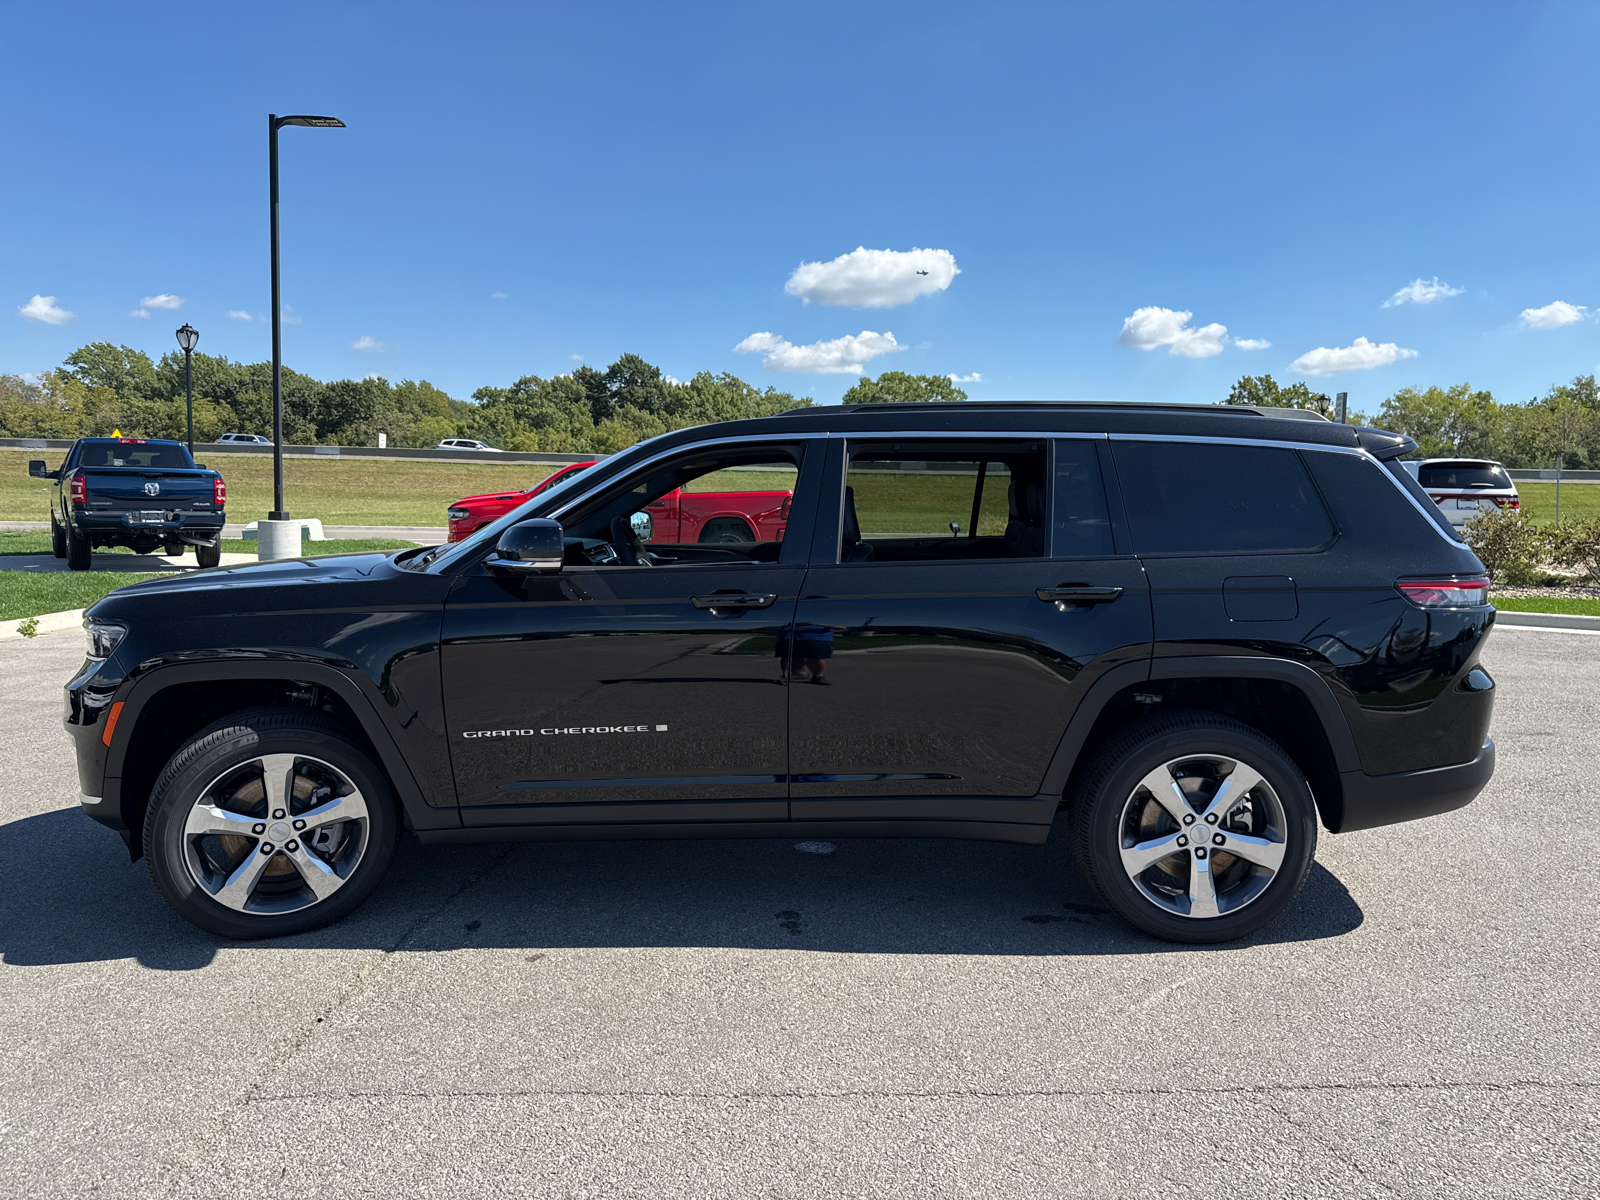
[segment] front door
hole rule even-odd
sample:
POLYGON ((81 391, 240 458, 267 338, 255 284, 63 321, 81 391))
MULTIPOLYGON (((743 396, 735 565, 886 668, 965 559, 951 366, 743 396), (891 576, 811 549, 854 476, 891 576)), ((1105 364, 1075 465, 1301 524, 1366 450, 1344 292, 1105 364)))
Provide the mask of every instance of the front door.
POLYGON ((826 490, 839 493, 839 521, 816 535, 815 561, 796 610, 791 708, 791 815, 798 820, 896 818, 1049 822, 1059 797, 1037 794, 1070 715, 1092 680, 1114 665, 1149 657, 1151 636, 1150 597, 1138 559, 1115 552, 1101 467, 1103 439, 1085 439, 894 442, 852 439, 826 490))
POLYGON ((807 470, 803 443, 722 448, 655 465, 581 500, 565 518, 568 563, 559 574, 507 579, 480 567, 459 580, 446 606, 442 668, 453 762, 464 823, 474 825, 784 820, 787 816, 787 681, 778 649, 793 613, 810 538, 809 506, 797 503, 777 539, 744 543, 668 544, 634 518, 660 496, 708 477, 722 493, 800 489, 807 470))

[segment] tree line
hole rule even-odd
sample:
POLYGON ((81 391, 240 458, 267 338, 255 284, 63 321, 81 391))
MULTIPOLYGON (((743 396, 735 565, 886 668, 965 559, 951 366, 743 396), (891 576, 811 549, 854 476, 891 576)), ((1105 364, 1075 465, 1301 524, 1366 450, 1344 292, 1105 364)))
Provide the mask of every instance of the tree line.
MULTIPOLYGON (((731 374, 700 372, 684 383, 631 352, 602 370, 585 365, 551 379, 529 374, 504 387, 481 386, 469 400, 455 399, 425 380, 393 383, 379 377, 324 382, 285 367, 282 374, 285 440, 292 444, 375 445, 380 431, 394 447, 427 447, 449 437, 475 437, 504 450, 608 454, 663 432, 703 423, 771 415, 812 402, 769 387, 763 390, 731 374)), ((68 355, 60 368, 32 381, 0 374, 0 436, 66 438, 123 433, 130 436, 182 438, 186 432, 184 356, 171 351, 155 363, 143 351, 95 342, 68 355)), ((210 442, 226 432, 271 434, 271 368, 268 362, 247 364, 197 352, 192 360, 196 440, 210 442)), ((946 378, 889 372, 857 382, 846 400, 964 400, 966 395, 946 378)))
MULTIPOLYGON (((812 402, 772 388, 761 389, 729 373, 700 372, 684 383, 630 352, 603 370, 585 365, 549 379, 529 374, 504 387, 480 386, 468 400, 453 398, 427 381, 369 379, 323 382, 285 367, 283 374, 285 439, 292 444, 375 445, 380 431, 394 447, 427 447, 447 437, 474 437, 504 450, 607 454, 657 434, 693 425, 774 414, 812 402)), ((1348 414, 1351 423, 1375 425, 1414 437, 1424 456, 1490 457, 1513 467, 1552 467, 1559 456, 1567 469, 1600 469, 1600 395, 1590 374, 1522 403, 1505 403, 1465 382, 1451 387, 1403 388, 1383 400, 1376 415, 1348 414)), ((0 437, 73 438, 121 431, 132 436, 183 438, 185 431, 184 359, 171 351, 158 362, 127 346, 95 342, 68 355, 61 367, 33 381, 0 374, 0 437)), ((212 442, 225 431, 271 434, 271 363, 235 363, 224 356, 193 355, 196 438, 212 442)), ((844 403, 963 401, 967 394, 945 377, 891 371, 858 380, 843 396, 844 403)), ((1332 416, 1332 400, 1301 382, 1282 384, 1264 375, 1239 379, 1223 403, 1313 409, 1332 416)))

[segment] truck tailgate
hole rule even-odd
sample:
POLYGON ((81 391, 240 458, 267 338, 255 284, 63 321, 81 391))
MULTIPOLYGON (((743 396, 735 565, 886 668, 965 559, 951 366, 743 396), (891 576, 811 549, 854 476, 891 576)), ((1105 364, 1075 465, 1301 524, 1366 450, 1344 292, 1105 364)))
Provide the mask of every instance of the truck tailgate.
POLYGON ((86 483, 89 510, 121 511, 131 509, 209 509, 215 506, 211 471, 191 470, 152 470, 133 468, 93 467, 79 470, 86 483))

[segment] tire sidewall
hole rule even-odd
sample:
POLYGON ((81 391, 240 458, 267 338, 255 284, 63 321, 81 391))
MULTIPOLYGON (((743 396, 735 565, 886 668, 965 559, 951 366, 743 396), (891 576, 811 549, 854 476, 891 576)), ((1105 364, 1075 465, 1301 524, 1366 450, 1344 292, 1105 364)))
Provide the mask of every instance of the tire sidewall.
POLYGON ((1294 900, 1308 875, 1315 851, 1318 824, 1315 803, 1301 771, 1281 748, 1264 736, 1220 726, 1184 728, 1156 734, 1120 754, 1087 804, 1085 848, 1091 859, 1090 872, 1105 899, 1129 922, 1154 936, 1178 942, 1213 943, 1244 938, 1272 921, 1294 900), (1282 866, 1266 889, 1243 909, 1211 919, 1192 919, 1167 912, 1144 896, 1124 870, 1120 856, 1122 806, 1147 773, 1167 762, 1208 753, 1242 760, 1258 771, 1277 794, 1284 811, 1289 843, 1282 866))
POLYGON ((259 728, 243 720, 201 736, 176 755, 153 793, 145 827, 145 849, 152 878, 168 903, 183 917, 207 931, 238 940, 283 936, 331 924, 357 908, 379 884, 393 854, 398 834, 395 800, 386 778, 365 752, 335 730, 307 724, 303 726, 264 724, 259 728), (194 879, 185 860, 182 832, 193 804, 212 781, 232 767, 259 756, 273 753, 293 753, 326 761, 348 777, 362 793, 369 815, 369 840, 362 860, 346 883, 328 900, 288 914, 248 915, 214 901, 194 879), (198 743, 205 747, 183 761, 187 751, 198 743))

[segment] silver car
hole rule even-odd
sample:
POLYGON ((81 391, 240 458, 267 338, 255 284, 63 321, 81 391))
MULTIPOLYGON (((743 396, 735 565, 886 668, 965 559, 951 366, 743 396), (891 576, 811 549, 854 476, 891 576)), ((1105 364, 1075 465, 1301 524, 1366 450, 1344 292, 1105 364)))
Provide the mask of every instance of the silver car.
POLYGON ((1491 460, 1462 458, 1436 458, 1410 461, 1402 464, 1437 504, 1452 526, 1461 527, 1483 511, 1520 510, 1520 496, 1502 463, 1491 460))

